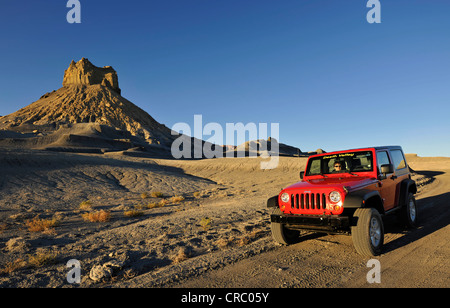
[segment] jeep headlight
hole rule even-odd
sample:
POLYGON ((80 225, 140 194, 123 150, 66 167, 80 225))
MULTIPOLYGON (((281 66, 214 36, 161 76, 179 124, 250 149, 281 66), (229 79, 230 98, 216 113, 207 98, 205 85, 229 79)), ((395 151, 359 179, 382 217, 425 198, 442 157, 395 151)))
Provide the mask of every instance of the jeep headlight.
POLYGON ((281 201, 286 203, 289 202, 290 197, 288 193, 283 193, 281 196, 281 201))
POLYGON ((329 198, 331 202, 336 203, 340 202, 341 200, 341 194, 337 191, 333 191, 329 194, 329 198))

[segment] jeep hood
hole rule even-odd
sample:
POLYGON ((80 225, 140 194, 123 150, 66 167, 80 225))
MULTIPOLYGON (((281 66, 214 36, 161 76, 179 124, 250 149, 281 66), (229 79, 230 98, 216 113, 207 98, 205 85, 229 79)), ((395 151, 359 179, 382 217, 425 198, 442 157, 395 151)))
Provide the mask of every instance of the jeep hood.
POLYGON ((334 177, 328 178, 314 179, 302 181, 287 187, 283 190, 302 190, 321 189, 325 189, 342 188, 344 185, 349 192, 356 189, 360 189, 377 181, 372 177, 366 177, 352 176, 350 177, 334 177))

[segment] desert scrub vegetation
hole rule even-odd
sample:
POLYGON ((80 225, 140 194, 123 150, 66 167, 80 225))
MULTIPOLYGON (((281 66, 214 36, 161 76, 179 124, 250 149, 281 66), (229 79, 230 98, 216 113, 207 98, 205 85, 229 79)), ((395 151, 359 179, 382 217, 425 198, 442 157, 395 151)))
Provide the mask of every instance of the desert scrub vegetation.
POLYGON ((148 209, 152 209, 155 208, 162 207, 165 205, 163 204, 162 204, 159 202, 151 202, 147 204, 144 206, 148 209))
POLYGON ((55 227, 59 225, 59 221, 54 217, 50 219, 41 219, 37 216, 31 220, 27 220, 25 223, 28 228, 29 232, 48 232, 54 230, 55 227))
POLYGON ((167 199, 163 199, 158 202, 150 202, 144 206, 148 209, 151 209, 156 208, 163 207, 169 204, 171 202, 167 199))
POLYGON ((8 224, 6 223, 0 223, 0 234, 4 231, 8 229, 8 224))
POLYGON ((196 192, 194 192, 193 195, 195 198, 200 198, 202 195, 202 193, 198 191, 196 192))
POLYGON ((43 251, 38 251, 34 254, 28 256, 28 260, 26 260, 19 258, 13 261, 6 262, 4 266, 0 267, 0 275, 8 275, 18 270, 24 269, 29 267, 40 268, 49 265, 55 264, 57 260, 58 253, 53 251, 49 251, 41 250, 43 251))
POLYGON ((150 193, 151 197, 157 198, 161 198, 165 195, 161 192, 157 191, 153 192, 150 193))
POLYGON ((133 209, 131 210, 125 210, 123 213, 125 217, 136 217, 143 216, 144 214, 144 212, 137 209, 133 209))
POLYGON ((211 227, 212 223, 212 219, 208 217, 203 217, 200 221, 199 223, 202 228, 204 231, 208 231, 211 227))
POLYGON ((8 275, 27 266, 27 262, 20 258, 17 259, 13 261, 6 262, 6 264, 0 268, 0 275, 8 275))
POLYGON ((153 198, 163 198, 164 196, 164 194, 162 192, 158 191, 155 191, 151 192, 144 192, 140 195, 142 199, 147 199, 152 197, 153 198))
POLYGON ((84 201, 80 203, 79 208, 80 210, 89 211, 93 210, 93 208, 92 201, 88 200, 86 201, 84 201))
POLYGON ((58 255, 56 252, 50 251, 39 251, 34 254, 35 255, 30 255, 28 259, 28 264, 31 266, 38 268, 56 263, 56 258, 57 260, 58 255))
POLYGON ((235 243, 236 239, 233 237, 230 237, 226 238, 221 238, 216 241, 215 240, 215 245, 217 246, 221 249, 225 249, 230 247, 235 243))
POLYGON ((111 218, 111 212, 109 211, 101 210, 99 211, 91 212, 82 214, 82 218, 86 221, 93 222, 106 222, 110 220, 111 218))
POLYGON ((172 256, 172 258, 171 259, 174 264, 178 264, 188 259, 192 256, 190 251, 187 249, 183 247, 181 247, 176 255, 172 256))
POLYGON ((241 247, 245 246, 249 244, 262 237, 266 234, 266 231, 262 230, 255 230, 245 235, 241 238, 237 244, 241 247))
POLYGON ((186 199, 182 196, 174 196, 170 198, 169 201, 173 203, 176 203, 184 201, 186 199))

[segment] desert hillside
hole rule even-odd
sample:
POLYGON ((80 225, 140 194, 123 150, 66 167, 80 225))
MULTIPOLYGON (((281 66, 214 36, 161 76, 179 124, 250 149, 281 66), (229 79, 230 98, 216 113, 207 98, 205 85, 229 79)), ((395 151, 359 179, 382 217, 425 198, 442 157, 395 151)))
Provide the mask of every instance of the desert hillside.
POLYGON ((88 60, 83 58, 78 63, 72 62, 64 74, 63 87, 43 95, 39 100, 9 115, 0 118, 0 146, 27 148, 33 148, 76 151, 84 148, 94 148, 108 150, 122 150, 139 146, 150 149, 168 152, 174 139, 169 128, 159 123, 146 112, 120 95, 121 91, 118 85, 118 76, 112 67, 99 68, 95 66, 88 60))

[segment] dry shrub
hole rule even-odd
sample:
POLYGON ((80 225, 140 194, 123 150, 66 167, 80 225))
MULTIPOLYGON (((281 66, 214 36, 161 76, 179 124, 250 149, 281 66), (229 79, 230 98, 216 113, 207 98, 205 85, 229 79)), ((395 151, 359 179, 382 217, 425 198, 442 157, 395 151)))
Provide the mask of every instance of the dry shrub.
POLYGON ((82 218, 86 221, 93 222, 105 222, 110 220, 111 216, 111 215, 110 211, 101 210, 99 211, 86 213, 82 214, 82 218))
POLYGON ((254 231, 242 237, 238 244, 238 246, 245 246, 253 242, 264 235, 264 231, 260 231, 254 231))
POLYGON ((10 262, 7 262, 3 268, 0 268, 0 275, 3 274, 10 274, 15 271, 23 268, 27 266, 27 262, 19 258, 14 261, 10 262))
POLYGON ((91 211, 93 209, 92 202, 89 200, 85 201, 84 201, 80 203, 79 208, 81 210, 91 211))
POLYGON ((200 225, 203 229, 205 231, 209 230, 211 228, 212 220, 210 218, 206 217, 205 217, 201 219, 199 223, 200 225))
POLYGON ((241 238, 238 244, 238 246, 242 247, 247 245, 251 243, 252 240, 253 239, 248 236, 243 236, 245 237, 241 238))
POLYGON ((228 238, 222 238, 218 239, 215 243, 220 249, 225 249, 233 245, 235 238, 234 237, 230 237, 228 238))
POLYGON ((149 209, 150 209, 156 208, 163 207, 171 202, 168 201, 170 200, 164 199, 158 202, 152 202, 148 203, 145 207, 149 209))
POLYGON ((151 209, 159 207, 159 203, 155 202, 151 202, 149 203, 145 206, 146 208, 151 209))
POLYGON ((163 207, 168 204, 170 203, 170 201, 166 199, 161 200, 158 204, 158 207, 163 207))
POLYGON ((172 261, 174 264, 178 264, 190 258, 190 253, 185 248, 181 247, 176 255, 172 258, 172 261))
POLYGON ((57 254, 56 252, 46 251, 39 251, 34 255, 29 256, 28 264, 33 266, 37 268, 56 263, 57 254))
POLYGON ((150 193, 151 197, 157 198, 161 198, 165 195, 161 192, 157 191, 153 192, 150 193))
POLYGON ((143 214, 145 213, 136 209, 134 209, 132 210, 124 211, 124 216, 129 217, 137 217, 145 215, 143 214))
POLYGON ((58 220, 56 218, 48 219, 41 219, 37 217, 36 217, 32 220, 27 220, 26 223, 27 227, 30 232, 41 232, 50 231, 59 224, 58 220))
POLYGON ((193 195, 195 198, 200 198, 202 195, 202 193, 198 191, 196 192, 194 192, 193 195))
POLYGON ((174 197, 170 198, 170 201, 174 203, 181 202, 185 200, 186 199, 182 196, 172 196, 174 197))

